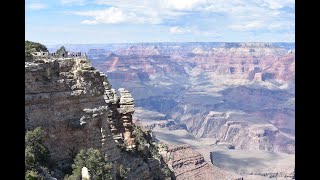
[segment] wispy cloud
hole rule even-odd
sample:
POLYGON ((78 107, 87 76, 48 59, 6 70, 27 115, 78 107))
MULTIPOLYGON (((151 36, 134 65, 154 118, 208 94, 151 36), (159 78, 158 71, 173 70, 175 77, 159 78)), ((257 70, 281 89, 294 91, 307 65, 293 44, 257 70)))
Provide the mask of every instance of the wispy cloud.
MULTIPOLYGON (((294 0, 258 0, 260 1, 252 0, 188 0, 157 0, 151 1, 129 0, 122 0, 121 2, 114 0, 96 0, 95 3, 99 5, 106 5, 110 8, 102 10, 88 11, 81 13, 75 13, 78 15, 85 15, 90 11, 92 19, 87 19, 82 23, 92 24, 87 22, 95 22, 94 24, 107 23, 119 23, 142 24, 161 24, 178 18, 182 18, 186 15, 191 14, 205 14, 206 16, 210 16, 214 13, 221 13, 226 18, 230 19, 228 27, 235 29, 245 24, 245 30, 255 29, 261 25, 256 22, 269 24, 276 20, 281 20, 287 18, 295 18, 291 16, 286 16, 287 14, 281 9, 285 7, 294 7, 294 0), (254 21, 248 24, 247 21, 254 21)), ((82 1, 80 0, 61 0, 64 1, 82 1)))
POLYGON ((30 6, 26 6, 30 9, 33 10, 37 10, 44 9, 48 7, 46 4, 40 3, 32 3, 30 4, 28 5, 30 6))
POLYGON ((82 21, 83 24, 118 24, 122 23, 133 24, 159 24, 161 20, 157 17, 150 16, 146 17, 131 11, 127 12, 115 7, 112 7, 101 10, 83 11, 74 11, 70 13, 81 16, 90 17, 93 19, 87 19, 82 21))
POLYGON ((77 15, 89 17, 93 17, 93 20, 85 20, 81 22, 84 24, 93 24, 102 23, 111 24, 122 23, 127 21, 131 18, 121 10, 117 8, 113 7, 107 9, 101 10, 88 11, 74 12, 73 13, 77 15))
POLYGON ((294 31, 294 25, 292 22, 288 21, 275 21, 273 22, 269 20, 265 21, 249 21, 237 23, 230 25, 229 28, 239 31, 257 31, 261 30, 270 31, 275 31, 279 30, 284 31, 294 31))
POLYGON ((192 28, 187 28, 176 26, 172 27, 170 27, 169 32, 173 34, 182 34, 194 32, 194 29, 192 28))
POLYGON ((244 31, 251 30, 258 30, 266 27, 267 25, 262 22, 262 21, 254 21, 250 22, 245 22, 240 24, 236 24, 230 25, 230 27, 231 29, 244 31))
POLYGON ((60 0, 60 3, 64 5, 70 4, 83 5, 87 4, 89 2, 86 0, 60 0))
POLYGON ((195 26, 189 27, 174 26, 169 28, 169 33, 172 34, 178 35, 187 34, 198 35, 203 36, 218 37, 222 34, 220 33, 219 33, 214 30, 201 30, 195 26))
POLYGON ((80 23, 85 24, 93 25, 98 23, 96 22, 98 21, 92 20, 84 20, 80 23))
POLYGON ((204 4, 208 1, 204 0, 188 0, 190 1, 182 0, 168 0, 170 1, 165 1, 166 3, 164 7, 169 9, 184 10, 190 10, 195 9, 195 8, 204 4))
MULTIPOLYGON (((250 41, 250 37, 254 41, 263 41, 274 38, 278 42, 282 38, 294 40, 295 26, 295 4, 294 0, 120 0, 69 0, 47 1, 46 4, 34 2, 45 2, 38 0, 26 0, 26 7, 30 9, 39 9, 48 8, 50 13, 46 16, 45 12, 41 11, 42 15, 41 17, 37 15, 38 11, 29 11, 26 15, 36 20, 29 20, 29 30, 40 25, 53 15, 63 19, 54 18, 51 22, 52 26, 59 26, 62 22, 74 26, 80 29, 84 28, 91 29, 98 29, 96 37, 106 33, 106 27, 108 27, 108 32, 106 37, 112 38, 108 34, 117 33, 117 41, 127 41, 131 40, 138 41, 142 40, 146 41, 150 40, 191 41, 213 41, 219 38, 223 41, 250 41), (39 4, 31 6, 31 3, 39 4), (68 12, 64 15, 60 12, 68 12), (125 35, 130 33, 130 37, 125 35)), ((58 34, 69 33, 66 37, 70 37, 70 32, 55 31, 51 34, 58 34)), ((84 32, 74 31, 77 33, 83 35, 88 32, 84 32)), ((35 32, 34 36, 39 36, 35 32)), ((102 41, 99 37, 97 41, 102 41)))

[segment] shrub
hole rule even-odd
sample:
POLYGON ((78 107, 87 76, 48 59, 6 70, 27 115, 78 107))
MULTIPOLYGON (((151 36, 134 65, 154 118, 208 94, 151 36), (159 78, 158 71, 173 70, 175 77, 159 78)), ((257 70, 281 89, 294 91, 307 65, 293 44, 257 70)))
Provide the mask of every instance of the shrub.
POLYGON ((127 178, 128 174, 128 169, 126 169, 121 163, 118 168, 118 172, 120 179, 124 179, 127 178))
POLYGON ((47 165, 50 159, 49 152, 48 148, 43 144, 44 142, 45 136, 44 131, 42 127, 38 127, 32 131, 27 131, 26 135, 25 136, 25 146, 26 144, 25 153, 27 158, 25 159, 26 163, 26 165, 31 165, 30 163, 34 162, 35 164, 42 165, 47 165))
POLYGON ((165 166, 161 168, 161 173, 162 173, 164 177, 171 177, 172 175, 172 171, 166 166, 165 166))
POLYGON ((46 179, 44 178, 47 176, 51 176, 47 167, 49 164, 50 157, 48 148, 44 145, 45 134, 43 129, 40 127, 38 127, 32 131, 27 131, 25 135, 25 179, 32 180, 46 179))
POLYGON ((39 43, 30 41, 25 41, 25 62, 29 62, 33 60, 34 59, 32 53, 34 52, 38 52, 42 51, 44 52, 48 52, 47 47, 39 43))
POLYGON ((112 164, 107 162, 107 160, 100 152, 100 151, 96 149, 91 148, 87 150, 81 150, 76 156, 74 160, 74 165, 73 163, 72 168, 73 170, 71 175, 65 177, 66 180, 73 179, 73 180, 77 179, 81 179, 81 171, 83 167, 87 167, 89 171, 91 178, 95 180, 106 179, 112 179, 111 176, 111 172, 112 164))
POLYGON ((145 136, 146 136, 145 132, 142 130, 140 126, 134 126, 134 131, 136 150, 140 152, 143 152, 145 149, 146 145, 148 145, 149 144, 145 136))
POLYGON ((44 52, 48 52, 48 50, 46 46, 42 44, 35 42, 29 41, 25 41, 25 51, 32 53, 33 52, 38 52, 42 51, 44 52))
POLYGON ((28 170, 25 175, 25 180, 37 180, 41 179, 37 172, 33 170, 28 170))
POLYGON ((25 52, 25 62, 29 62, 33 60, 34 59, 32 54, 30 53, 32 52, 26 51, 25 52))
POLYGON ((25 179, 32 180, 47 179, 44 177, 49 176, 51 176, 47 167, 50 165, 50 158, 49 151, 46 146, 44 146, 43 142, 44 144, 45 135, 44 130, 40 127, 38 127, 32 131, 27 131, 25 135, 25 179))
POLYGON ((35 168, 35 166, 36 162, 34 153, 32 152, 32 148, 30 146, 26 146, 25 151, 25 167, 27 170, 35 168))

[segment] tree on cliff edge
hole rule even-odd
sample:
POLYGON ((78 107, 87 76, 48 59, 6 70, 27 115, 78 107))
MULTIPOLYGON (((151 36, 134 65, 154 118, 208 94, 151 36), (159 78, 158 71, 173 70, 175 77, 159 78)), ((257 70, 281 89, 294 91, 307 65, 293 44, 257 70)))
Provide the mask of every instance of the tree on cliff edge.
POLYGON ((50 175, 47 168, 49 164, 50 159, 49 152, 48 148, 44 145, 44 140, 45 136, 44 131, 41 127, 38 127, 32 131, 27 131, 25 135, 25 179, 28 180, 34 180, 43 178, 50 175))
POLYGON ((42 44, 39 43, 26 40, 25 43, 25 51, 27 51, 31 53, 34 52, 40 52, 40 51, 44 52, 48 52, 48 50, 46 46, 42 44))
POLYGON ((66 56, 67 54, 67 52, 64 46, 61 46, 56 52, 56 54, 62 56, 66 56))
POLYGON ((40 51, 44 52, 48 52, 48 50, 46 46, 42 44, 39 43, 26 40, 25 43, 25 61, 32 61, 33 59, 32 53, 35 52, 40 52, 40 51))

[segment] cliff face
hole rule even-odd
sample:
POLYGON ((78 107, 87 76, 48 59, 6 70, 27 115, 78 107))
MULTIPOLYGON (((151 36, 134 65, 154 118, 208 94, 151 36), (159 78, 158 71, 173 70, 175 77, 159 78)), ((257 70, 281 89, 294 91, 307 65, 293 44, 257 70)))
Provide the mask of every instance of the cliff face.
POLYGON ((228 111, 227 112, 215 111, 206 111, 202 106, 196 107, 189 105, 185 105, 181 108, 174 109, 174 117, 181 119, 181 122, 185 124, 194 137, 201 138, 214 138, 218 141, 217 144, 224 143, 229 143, 233 145, 235 149, 252 150, 261 150, 282 152, 294 154, 295 150, 295 140, 294 135, 290 135, 295 124, 290 120, 294 114, 293 110, 281 111, 274 109, 249 113, 228 111), (267 121, 265 117, 276 120, 274 121, 267 121), (198 115, 193 115, 195 110, 198 115))
POLYGON ((177 180, 182 179, 204 179, 213 180, 217 179, 222 180, 239 180, 243 178, 235 173, 225 171, 214 166, 205 161, 203 156, 199 153, 191 148, 190 145, 181 145, 179 146, 171 147, 166 151, 162 153, 163 158, 169 166, 169 167, 175 174, 177 180))
POLYGON ((295 56, 292 50, 288 52, 286 48, 280 47, 272 44, 264 43, 225 43, 224 45, 207 47, 204 45, 196 47, 185 47, 184 45, 176 46, 164 47, 160 45, 134 45, 126 48, 114 50, 115 54, 109 55, 105 53, 100 53, 94 50, 89 50, 88 55, 93 61, 94 65, 104 72, 110 73, 110 79, 121 79, 125 81, 131 80, 144 82, 152 80, 160 76, 168 76, 169 80, 172 76, 180 77, 177 79, 188 81, 188 76, 196 77, 202 74, 206 75, 213 83, 234 84, 241 84, 248 83, 252 81, 281 80, 287 81, 294 79, 294 60, 295 56))
POLYGON ((81 149, 86 149, 92 147, 99 149, 108 157, 110 161, 114 161, 120 158, 119 151, 116 146, 115 136, 129 145, 132 145, 132 140, 131 115, 134 111, 133 100, 126 90, 120 88, 120 97, 117 96, 115 91, 108 82, 105 75, 91 67, 88 61, 84 59, 56 59, 54 60, 41 60, 37 62, 25 62, 25 123, 26 129, 33 129, 41 125, 45 129, 47 136, 45 144, 50 150, 52 159, 58 162, 72 158, 81 149))

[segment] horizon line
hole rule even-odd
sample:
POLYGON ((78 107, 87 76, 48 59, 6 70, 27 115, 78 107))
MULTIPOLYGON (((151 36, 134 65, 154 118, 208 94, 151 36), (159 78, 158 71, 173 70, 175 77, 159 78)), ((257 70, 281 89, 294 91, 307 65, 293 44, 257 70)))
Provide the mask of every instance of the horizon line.
MULTIPOLYGON (((294 43, 296 42, 278 41, 162 41, 156 42, 158 41, 153 41, 147 42, 148 41, 144 42, 115 42, 97 43, 66 43, 48 44, 43 43, 48 46, 61 45, 98 45, 115 44, 138 44, 155 43, 294 43)), ((32 41, 35 42, 37 41, 32 41)), ((26 39, 25 41, 27 41, 26 39)), ((30 41, 29 39, 28 41, 30 41)))

